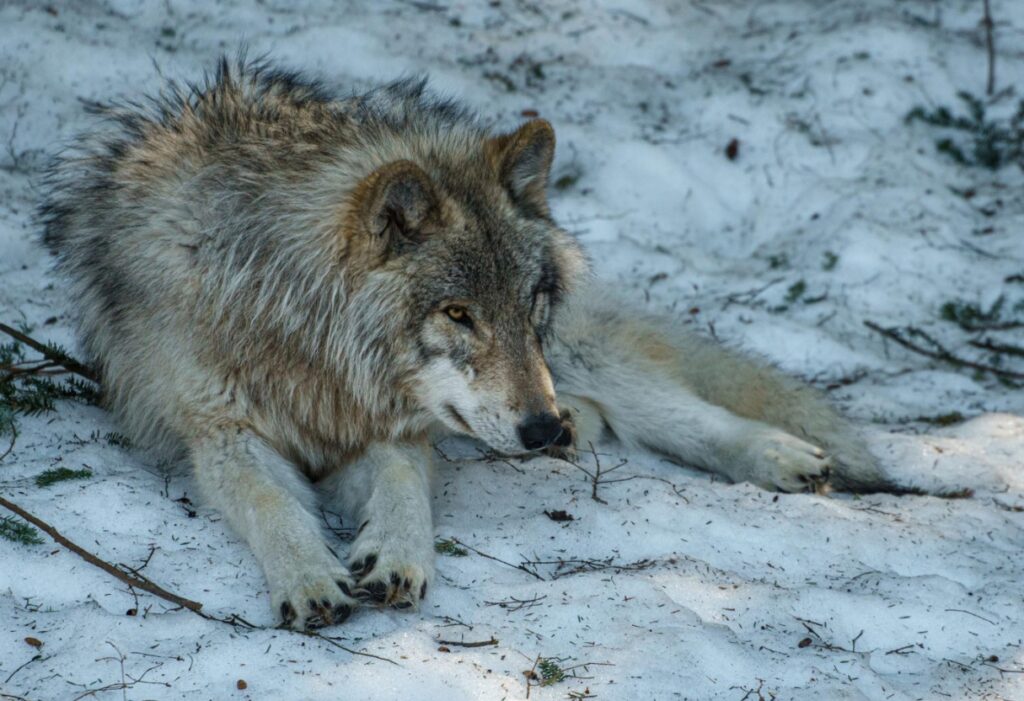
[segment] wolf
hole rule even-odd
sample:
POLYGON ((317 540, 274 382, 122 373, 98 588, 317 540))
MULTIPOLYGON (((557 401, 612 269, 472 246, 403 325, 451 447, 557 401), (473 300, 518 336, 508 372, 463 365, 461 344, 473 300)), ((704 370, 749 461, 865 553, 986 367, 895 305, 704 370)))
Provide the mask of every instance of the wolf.
POLYGON ((421 79, 404 79, 351 95, 262 61, 224 59, 197 84, 172 84, 148 101, 93 105, 102 119, 56 158, 46 177, 42 236, 70 285, 82 347, 102 376, 105 401, 137 444, 190 461, 200 494, 251 547, 267 578, 273 607, 283 624, 303 629, 343 622, 362 602, 409 609, 423 600, 434 573, 430 442, 447 433, 470 435, 502 454, 566 453, 593 445, 608 431, 627 447, 644 448, 741 482, 788 493, 823 487, 867 491, 893 488, 855 430, 809 387, 664 320, 635 311, 593 280, 582 247, 552 219, 545 193, 556 142, 551 124, 535 118, 510 133, 495 134, 466 107, 430 93, 421 79), (314 514, 319 499, 360 525, 344 563, 335 555, 314 514))

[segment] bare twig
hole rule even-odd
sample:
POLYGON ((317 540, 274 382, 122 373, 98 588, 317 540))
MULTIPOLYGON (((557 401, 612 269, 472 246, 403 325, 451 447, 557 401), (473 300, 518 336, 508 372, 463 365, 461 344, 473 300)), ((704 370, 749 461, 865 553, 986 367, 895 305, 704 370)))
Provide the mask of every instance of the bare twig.
POLYGON ((34 662, 46 659, 41 653, 35 655, 12 671, 10 675, 4 680, 4 684, 8 684, 17 673, 34 662))
POLYGON ((4 459, 13 451, 18 435, 17 428, 13 421, 11 421, 8 426, 11 431, 11 437, 9 445, 6 449, 0 456, 0 462, 4 459))
POLYGON ((1024 347, 997 342, 989 338, 978 340, 971 340, 967 343, 974 347, 984 350, 988 350, 998 354, 1005 354, 1020 357, 1024 357, 1024 347))
POLYGON ((984 14, 982 23, 985 33, 988 71, 987 73, 986 94, 990 96, 993 95, 995 86, 995 58, 994 35, 994 25, 991 13, 990 0, 984 0, 983 3, 984 14))
POLYGON ((627 481, 633 477, 624 478, 620 480, 606 480, 602 481, 601 477, 626 465, 629 461, 625 460, 620 461, 617 465, 607 469, 602 468, 598 454, 592 443, 589 444, 590 452, 594 458, 595 466, 593 472, 584 467, 574 460, 570 459, 564 460, 585 474, 590 479, 592 487, 591 497, 596 502, 607 505, 608 502, 598 496, 598 489, 601 483, 609 483, 619 481, 627 481))
POLYGON ((55 354, 50 347, 0 322, 0 331, 44 355, 47 359, 88 380, 99 383, 98 377, 93 370, 69 357, 55 354))
POLYGON ((456 646, 468 648, 474 648, 499 645, 499 641, 492 636, 490 639, 482 641, 462 641, 436 640, 437 644, 441 645, 456 646))
POLYGON ((602 559, 575 559, 533 560, 525 561, 522 565, 539 566, 556 566, 551 575, 551 579, 556 580, 563 577, 592 572, 610 570, 616 573, 631 571, 640 571, 648 569, 657 565, 659 561, 645 558, 633 562, 617 564, 614 557, 602 559))
POLYGON ((914 327, 908 327, 904 329, 882 327, 872 321, 864 320, 864 325, 876 332, 894 341, 898 344, 916 353, 957 366, 970 368, 989 373, 1002 378, 1019 380, 1024 378, 1024 373, 1010 370, 961 358, 952 353, 927 333, 914 327), (905 338, 904 334, 922 339, 933 346, 933 350, 923 347, 905 338))
POLYGON ((484 604, 488 606, 497 606, 509 612, 515 612, 524 609, 532 608, 539 605, 546 597, 546 595, 542 595, 529 599, 519 599, 513 596, 506 600, 494 601, 485 601, 484 604))
POLYGON ((957 612, 966 614, 972 616, 988 623, 992 625, 997 625, 996 622, 984 617, 980 615, 967 610, 960 609, 954 608, 948 608, 944 610, 947 612, 957 612))
POLYGON ((481 556, 512 568, 525 572, 530 575, 541 581, 548 581, 536 571, 530 569, 524 564, 517 565, 488 554, 479 550, 468 544, 454 537, 451 540, 461 546, 481 556))

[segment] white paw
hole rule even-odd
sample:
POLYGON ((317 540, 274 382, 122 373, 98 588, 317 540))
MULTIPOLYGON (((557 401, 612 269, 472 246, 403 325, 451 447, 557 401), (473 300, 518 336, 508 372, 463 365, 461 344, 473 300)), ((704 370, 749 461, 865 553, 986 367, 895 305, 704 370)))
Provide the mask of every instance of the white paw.
POLYGON ((751 474, 746 478, 762 487, 788 492, 800 492, 819 488, 826 482, 832 465, 831 458, 820 448, 781 430, 771 429, 756 436, 752 441, 749 448, 751 474))
POLYGON ((545 451, 553 457, 564 459, 574 459, 576 455, 589 452, 598 445, 604 431, 605 423, 597 406, 589 400, 572 395, 560 395, 558 399, 560 415, 563 425, 563 430, 568 431, 572 442, 564 446, 552 446, 545 451))
POLYGON ((350 573, 326 548, 323 556, 292 555, 267 572, 270 581, 272 606, 279 615, 283 624, 299 630, 340 623, 346 619, 358 605, 358 601, 352 594, 354 582, 350 573))
POLYGON ((412 525, 387 517, 372 517, 361 528, 352 546, 349 557, 350 568, 358 581, 353 592, 356 597, 400 609, 416 607, 426 594, 428 585, 434 575, 434 556, 432 526, 429 522, 412 525))

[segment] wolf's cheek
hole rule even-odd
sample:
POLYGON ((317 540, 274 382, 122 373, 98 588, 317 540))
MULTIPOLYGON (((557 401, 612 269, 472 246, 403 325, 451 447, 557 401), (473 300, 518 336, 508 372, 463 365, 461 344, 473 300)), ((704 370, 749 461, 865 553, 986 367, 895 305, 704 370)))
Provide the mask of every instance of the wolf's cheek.
POLYGON ((436 419, 452 430, 459 433, 474 434, 473 426, 468 417, 477 411, 476 402, 470 387, 470 381, 466 374, 458 369, 448 357, 439 357, 431 360, 418 370, 415 375, 416 396, 423 407, 432 413, 436 419))

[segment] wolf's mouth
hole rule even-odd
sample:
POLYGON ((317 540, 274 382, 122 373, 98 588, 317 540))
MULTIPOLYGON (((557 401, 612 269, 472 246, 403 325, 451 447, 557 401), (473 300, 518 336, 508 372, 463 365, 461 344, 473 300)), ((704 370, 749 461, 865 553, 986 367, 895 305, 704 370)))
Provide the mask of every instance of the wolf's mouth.
POLYGON ((468 423, 452 404, 447 404, 443 407, 453 419, 458 426, 468 434, 474 434, 468 423))

